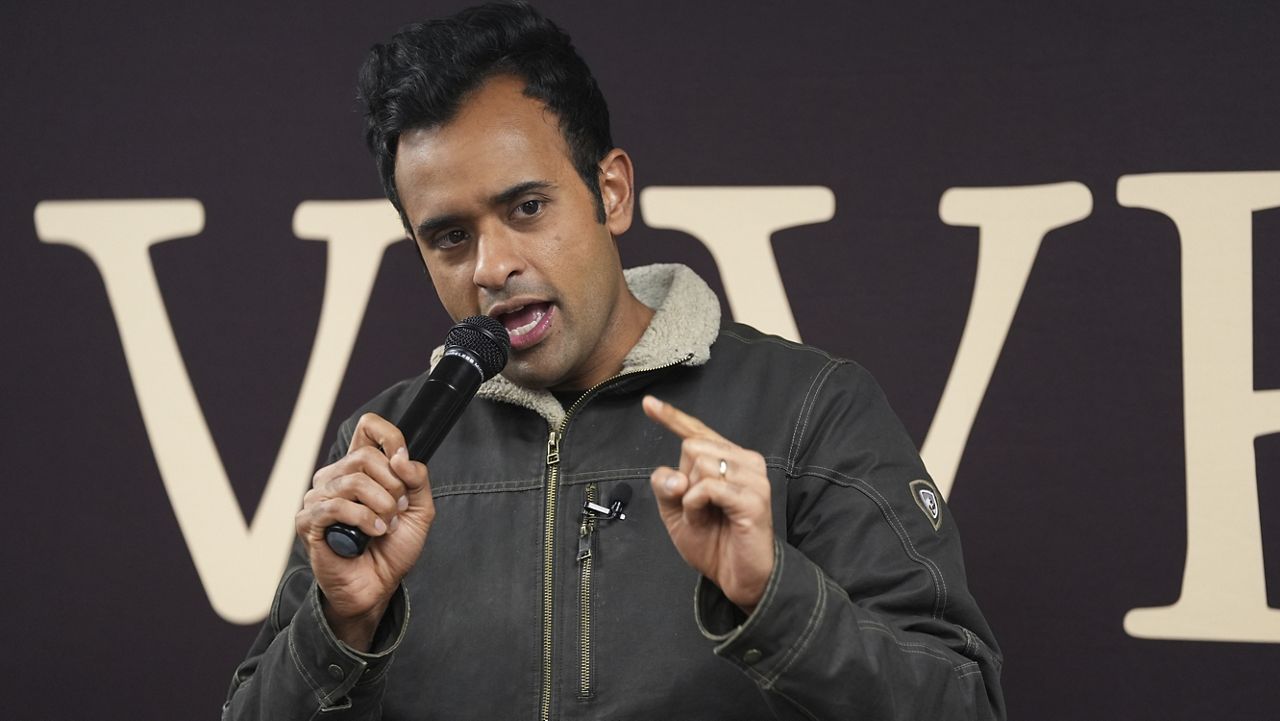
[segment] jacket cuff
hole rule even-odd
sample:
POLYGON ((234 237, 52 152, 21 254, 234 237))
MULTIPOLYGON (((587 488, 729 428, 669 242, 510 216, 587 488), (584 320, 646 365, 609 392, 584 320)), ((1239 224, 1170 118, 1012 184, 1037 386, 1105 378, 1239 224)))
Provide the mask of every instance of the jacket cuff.
POLYGON ((287 628, 289 652, 295 666, 318 700, 321 710, 328 711, 350 708, 353 698, 376 693, 375 684, 383 678, 407 630, 409 617, 408 592, 402 584, 393 596, 375 633, 370 653, 357 651, 338 639, 325 618, 321 604, 321 592, 314 582, 304 602, 287 628))
POLYGON ((738 666, 760 683, 770 684, 791 665, 795 658, 812 640, 822 611, 823 599, 820 587, 823 582, 821 573, 800 551, 775 539, 775 564, 759 604, 749 616, 732 603, 715 584, 705 577, 700 578, 695 594, 695 617, 700 630, 706 638, 716 642, 715 653, 738 666))

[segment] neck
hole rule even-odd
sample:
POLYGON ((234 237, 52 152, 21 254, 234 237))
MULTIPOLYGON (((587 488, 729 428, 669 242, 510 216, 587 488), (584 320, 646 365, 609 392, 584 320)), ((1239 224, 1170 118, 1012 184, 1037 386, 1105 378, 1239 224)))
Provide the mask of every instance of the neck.
POLYGON ((604 336, 609 341, 600 348, 595 360, 585 373, 547 390, 553 391, 586 390, 615 375, 622 370, 624 359, 644 334, 654 314, 653 310, 639 301, 625 284, 621 284, 620 297, 607 324, 604 336))

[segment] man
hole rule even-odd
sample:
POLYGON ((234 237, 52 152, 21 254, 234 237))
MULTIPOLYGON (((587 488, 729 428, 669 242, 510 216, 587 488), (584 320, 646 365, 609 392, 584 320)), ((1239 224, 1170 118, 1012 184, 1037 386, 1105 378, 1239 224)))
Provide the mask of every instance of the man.
POLYGON ((503 374, 486 383, 427 467, 408 458, 396 420, 425 377, 392 386, 344 424, 328 464, 317 472, 297 519, 299 542, 261 635, 234 677, 224 719, 625 719, 1002 718, 998 653, 965 583, 957 534, 912 445, 867 373, 850 362, 731 323, 721 324, 716 296, 688 269, 663 265, 622 272, 615 241, 631 224, 635 192, 631 159, 611 143, 605 100, 566 36, 526 5, 473 8, 447 20, 407 28, 371 54, 360 77, 369 137, 387 192, 418 247, 443 305, 454 319, 482 313, 500 320, 512 336, 512 357, 503 374), (324 529, 336 522, 357 526, 373 537, 365 554, 340 558, 324 544, 324 529))

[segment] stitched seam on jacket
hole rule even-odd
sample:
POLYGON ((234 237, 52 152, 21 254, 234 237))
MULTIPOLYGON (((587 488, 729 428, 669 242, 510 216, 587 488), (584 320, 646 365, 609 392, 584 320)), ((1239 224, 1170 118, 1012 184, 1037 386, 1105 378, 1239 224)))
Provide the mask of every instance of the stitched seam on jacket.
POLYGON ((808 718, 814 721, 819 721, 819 717, 798 701, 787 694, 773 688, 768 691, 784 699, 808 718))
MULTIPOLYGON (((934 577, 936 584, 940 584, 941 590, 941 597, 938 601, 933 614, 935 618, 941 619, 947 605, 949 592, 945 577, 940 568, 930 558, 919 552, 896 513, 896 511, 884 496, 877 491, 873 486, 862 481, 870 492, 876 495, 880 501, 893 517, 893 522, 901 537, 906 540, 912 551, 926 566, 934 577)), ((934 593, 938 592, 937 586, 934 593)))
POLYGON ((879 507, 887 522, 903 544, 908 556, 925 567, 932 579, 935 587, 935 600, 932 618, 940 619, 946 604, 947 592, 946 583, 938 566, 930 559, 918 551, 893 508, 883 496, 864 480, 845 476, 838 471, 820 466, 809 465, 797 472, 795 476, 809 475, 861 491, 879 507), (817 473, 812 469, 825 471, 832 475, 817 473))
MULTIPOLYGON (((328 703, 328 698, 321 688, 307 671, 299 655, 294 639, 293 626, 291 625, 287 639, 289 651, 296 668, 306 681, 317 698, 319 707, 316 713, 328 703)), ((311 717, 314 718, 315 714, 311 717)))
MULTIPOLYGON (((280 617, 280 606, 283 594, 293 576, 304 570, 309 570, 309 566, 298 566, 286 573, 279 585, 279 590, 274 596, 272 605, 269 616, 271 623, 273 634, 277 635, 284 629, 286 625, 280 617)), ((305 604, 306 598, 304 593, 303 600, 305 604)))
MULTIPOLYGON (((978 676, 982 675, 982 668, 978 667, 977 663, 974 663, 973 668, 967 668, 963 671, 959 671, 963 666, 956 666, 955 670, 957 679, 968 679, 969 676, 978 676)), ((964 664, 968 667, 968 662, 964 664)))
POLYGON ((945 663, 953 669, 957 668, 952 659, 940 651, 922 643, 902 641, 889 629, 879 624, 867 622, 859 622, 858 625, 861 630, 878 632, 888 636, 901 652, 918 655, 926 656, 945 663))
POLYGON ((967 628, 961 627, 964 631, 973 641, 973 646, 972 653, 965 653, 970 657, 984 657, 991 662, 998 674, 1002 670, 1003 664, 1003 659, 996 655, 977 634, 975 634, 967 628))
MULTIPOLYGON (((623 480, 647 480, 651 478, 654 467, 636 467, 574 473, 561 475, 561 486, 580 485, 604 481, 623 480)), ((791 468, 784 458, 774 456, 765 456, 766 468, 786 472, 791 468)))
POLYGON ((794 466, 799 448, 803 441, 809 421, 817 404, 817 399, 821 392, 825 384, 839 364, 834 361, 825 366, 821 374, 821 380, 814 392, 811 405, 804 414, 804 422, 798 436, 793 436, 793 440, 794 446, 790 454, 790 459, 792 466, 794 466))
POLYGON ((960 627, 966 641, 964 655, 968 657, 973 657, 976 653, 977 650, 976 637, 968 628, 960 627))
POLYGON ((813 566, 814 578, 818 586, 818 598, 798 639, 774 670, 765 680, 765 688, 772 688, 773 684, 791 667, 811 642, 816 632, 821 618, 827 606, 828 594, 821 571, 813 566))
POLYGON ((896 644, 905 651, 909 648, 919 649, 914 653, 926 653, 940 661, 952 662, 952 658, 931 645, 913 640, 903 640, 897 637, 891 628, 877 621, 858 621, 858 628, 870 631, 878 631, 891 637, 896 644))
POLYGON ((439 498, 458 495, 474 495, 491 493, 536 491, 541 489, 541 485, 521 485, 483 484, 483 485, 460 487, 449 487, 439 490, 433 489, 432 498, 439 498))
POLYGON ((629 480, 646 479, 651 477, 654 467, 647 468, 623 468, 592 471, 561 475, 561 485, 571 485, 613 480, 629 480))
POLYGON ((766 336, 752 339, 747 338, 731 330, 721 328, 720 336, 727 336, 747 345, 759 343, 765 343, 777 345, 794 350, 807 352, 818 355, 830 361, 835 360, 833 356, 819 349, 777 337, 766 336))
POLYGON ((808 422, 816 405, 816 400, 827 379, 838 365, 835 361, 830 361, 814 377, 803 401, 793 432, 791 445, 788 454, 788 461, 790 465, 794 466, 799 448, 804 436, 808 422))

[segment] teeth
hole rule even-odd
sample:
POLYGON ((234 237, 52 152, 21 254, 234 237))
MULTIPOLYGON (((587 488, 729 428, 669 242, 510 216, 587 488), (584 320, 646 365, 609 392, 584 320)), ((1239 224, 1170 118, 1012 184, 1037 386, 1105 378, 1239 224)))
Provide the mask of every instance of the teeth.
POLYGON ((529 332, 539 323, 544 316, 544 312, 539 311, 534 314, 533 319, 528 323, 518 327, 509 331, 509 335, 522 335, 529 332))

